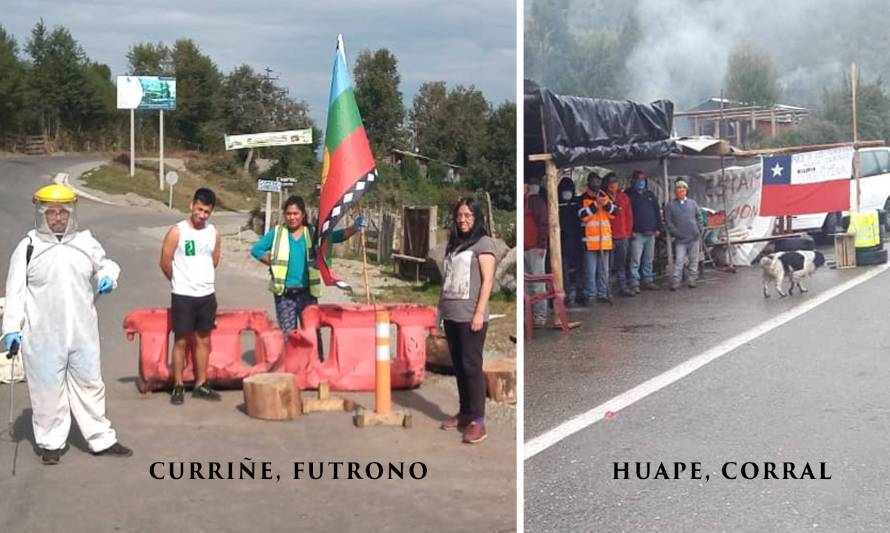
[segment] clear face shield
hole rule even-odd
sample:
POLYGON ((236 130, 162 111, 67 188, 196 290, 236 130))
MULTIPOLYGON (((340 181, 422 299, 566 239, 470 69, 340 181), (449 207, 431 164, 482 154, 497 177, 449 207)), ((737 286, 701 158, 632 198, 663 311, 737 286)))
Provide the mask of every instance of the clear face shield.
POLYGON ((35 227, 38 232, 45 235, 50 235, 60 238, 73 233, 77 231, 78 226, 76 212, 76 202, 60 203, 48 203, 37 201, 35 203, 35 227))

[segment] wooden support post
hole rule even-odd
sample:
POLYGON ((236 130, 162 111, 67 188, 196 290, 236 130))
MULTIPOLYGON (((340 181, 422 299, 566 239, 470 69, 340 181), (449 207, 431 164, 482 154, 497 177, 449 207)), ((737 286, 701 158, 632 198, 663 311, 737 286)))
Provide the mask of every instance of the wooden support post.
POLYGON ((714 122, 714 128, 715 132, 714 134, 715 138, 720 139, 722 139, 722 133, 721 120, 719 119, 715 119, 714 122))
POLYGON ((693 118, 693 133, 696 137, 701 135, 700 128, 700 123, 698 118, 696 117, 697 118, 693 118))
POLYGON ((858 140, 857 113, 857 68, 854 62, 851 67, 851 82, 852 104, 852 126, 854 149, 854 171, 856 186, 856 211, 859 211, 861 204, 861 189, 860 185, 861 171, 861 165, 860 153, 857 147, 858 140))
POLYGON ((243 381, 243 393, 247 414, 252 417, 267 420, 290 420, 300 415, 302 411, 300 394, 295 382, 295 376, 290 373, 263 373, 247 377, 243 381))
POLYGON ((553 275, 554 287, 557 292, 564 292, 564 282, 562 274, 562 259, 558 204, 558 170, 554 162, 551 157, 545 163, 546 169, 549 231, 549 242, 551 273, 553 275))
POLYGON ((775 109, 772 109, 770 113, 771 125, 771 137, 774 138, 777 136, 777 119, 775 111, 775 109))
POLYGON ((330 385, 326 382, 321 382, 319 386, 317 397, 303 400, 303 413, 320 412, 334 412, 353 411, 355 407, 353 401, 335 396, 331 396, 330 391, 330 385))
POLYGON ((736 120, 735 123, 735 139, 737 147, 742 145, 741 124, 741 120, 736 120))
MULTIPOLYGON (((663 172, 664 206, 668 203, 670 199, 669 180, 667 158, 662 159, 663 172)), ((669 232, 665 230, 668 261, 668 265, 673 265, 673 261, 672 238, 669 232)), ((663 218, 663 212, 658 215, 663 218)))

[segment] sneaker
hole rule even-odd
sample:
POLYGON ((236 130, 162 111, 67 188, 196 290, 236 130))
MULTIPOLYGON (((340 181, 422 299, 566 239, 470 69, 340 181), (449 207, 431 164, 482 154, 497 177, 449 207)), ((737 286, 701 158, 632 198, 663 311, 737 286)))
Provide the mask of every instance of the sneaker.
POLYGON ((43 449, 41 460, 44 465, 55 465, 59 464, 63 449, 57 449, 55 450, 43 449))
POLYGON ((93 452, 93 455, 98 456, 125 457, 129 457, 133 455, 133 451, 120 443, 117 442, 110 447, 104 450, 97 452, 93 452))
POLYGON ((641 290, 639 286, 635 286, 630 290, 636 295, 640 294, 641 290))
POLYGON ((479 421, 472 421, 467 426, 463 435, 463 442, 469 444, 475 444, 480 442, 487 437, 487 432, 484 423, 479 421))
POLYGON ((660 290, 660 287, 653 282, 648 282, 643 285, 644 289, 655 291, 660 290))
POLYGON ((170 403, 176 405, 180 405, 184 403, 184 386, 181 384, 175 385, 172 391, 171 396, 170 403))
POLYGON ((442 422, 439 429, 445 430, 449 430, 456 429, 462 433, 465 431, 468 424, 465 422, 462 416, 458 414, 451 417, 442 422))
POLYGON ((546 328, 547 326, 547 320, 545 319, 534 319, 533 323, 533 327, 538 328, 546 328))
POLYGON ((697 286, 695 281, 691 281, 686 285, 691 289, 695 289, 696 287, 697 286))
POLYGON ((211 401, 221 401, 221 395, 213 389, 205 382, 205 383, 195 387, 192 394, 192 397, 206 400, 211 401))
POLYGON ((627 288, 623 288, 619 291, 620 296, 627 297, 631 297, 635 296, 635 292, 631 289, 627 288))

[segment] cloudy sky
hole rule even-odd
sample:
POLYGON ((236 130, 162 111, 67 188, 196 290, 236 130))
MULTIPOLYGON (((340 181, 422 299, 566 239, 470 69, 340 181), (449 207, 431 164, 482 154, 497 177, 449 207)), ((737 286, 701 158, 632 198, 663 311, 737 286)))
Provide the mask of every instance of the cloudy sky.
POLYGON ((0 23, 23 46, 36 22, 42 17, 48 27, 66 26, 92 60, 110 65, 114 75, 126 74, 128 48, 135 42, 163 42, 170 45, 180 37, 192 38, 224 73, 243 63, 258 69, 271 68, 291 95, 306 101, 318 127, 324 127, 336 35, 342 32, 351 69, 358 50, 388 48, 398 58, 404 102, 409 106, 422 81, 445 80, 449 86, 474 84, 493 104, 515 99, 516 21, 515 0, 351 0, 302 1, 296 0, 2 0, 0 23))

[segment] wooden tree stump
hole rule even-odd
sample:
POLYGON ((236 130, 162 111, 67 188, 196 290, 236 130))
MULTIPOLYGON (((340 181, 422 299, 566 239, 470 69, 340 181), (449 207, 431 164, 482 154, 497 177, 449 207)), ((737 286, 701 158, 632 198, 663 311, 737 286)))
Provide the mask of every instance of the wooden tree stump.
POLYGON ((289 373, 264 373, 248 377, 243 380, 243 390, 247 413, 251 417, 267 420, 290 420, 300 415, 302 411, 302 404, 300 394, 295 382, 294 375, 289 373))
POLYGON ((513 357, 509 359, 500 359, 483 365, 483 371, 487 385, 488 397, 495 401, 513 404, 517 401, 517 392, 516 361, 513 357))
POLYGON ((441 374, 454 374, 454 370, 447 341, 444 335, 437 334, 426 337, 426 369, 441 374))

